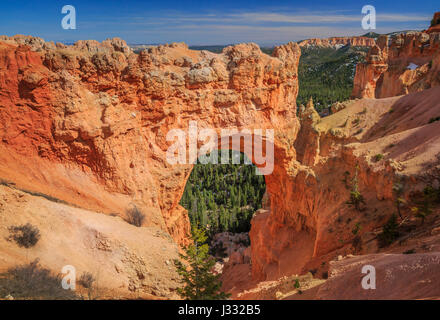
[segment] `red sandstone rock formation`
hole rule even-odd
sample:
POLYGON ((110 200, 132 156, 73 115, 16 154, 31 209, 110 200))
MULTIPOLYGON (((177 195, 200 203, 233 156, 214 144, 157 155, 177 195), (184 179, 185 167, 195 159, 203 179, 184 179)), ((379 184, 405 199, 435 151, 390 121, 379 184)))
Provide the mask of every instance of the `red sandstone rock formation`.
MULTIPOLYGON (((186 243, 189 227, 186 211, 178 204, 192 166, 167 164, 165 153, 170 143, 165 140, 168 131, 177 128, 187 129, 190 120, 197 121, 200 128, 212 128, 261 129, 274 129, 275 164, 273 173, 265 177, 271 206, 257 212, 252 221, 251 238, 252 275, 255 280, 267 280, 302 272, 332 258, 335 254, 354 250, 351 244, 355 236, 351 231, 357 223, 363 226, 358 235, 363 239, 371 237, 371 231, 383 225, 394 209, 393 186, 397 181, 404 184, 404 197, 423 185, 422 175, 439 163, 436 155, 440 152, 439 122, 428 124, 429 119, 440 115, 439 90, 435 88, 401 98, 357 100, 332 116, 320 119, 311 103, 296 115, 297 69, 300 52, 299 46, 292 43, 275 48, 272 58, 263 54, 255 43, 226 47, 221 54, 193 51, 183 44, 159 46, 134 55, 120 38, 102 42, 84 41, 71 46, 47 43, 39 39, 20 36, 0 42, 0 177, 11 182, 17 188, 40 192, 86 209, 122 216, 129 206, 135 204, 148 215, 144 227, 168 232, 178 244, 186 243), (361 214, 346 205, 352 180, 355 176, 368 205, 367 211, 361 214), (383 161, 372 161, 377 153, 385 154, 383 161)), ((385 59, 396 54, 379 43, 369 56, 370 61, 385 59)), ((366 253, 375 249, 366 247, 366 253)))
MULTIPOLYGON (((256 44, 245 44, 224 48, 222 55, 204 51, 190 51, 185 44, 164 45, 134 54, 121 39, 113 39, 99 43, 95 41, 80 41, 72 46, 48 43, 38 38, 17 36, 12 38, 2 37, 0 44, 0 115, 1 156, 0 174, 2 178, 16 183, 19 187, 45 193, 84 208, 123 216, 126 209, 134 203, 147 214, 145 225, 159 227, 171 234, 178 243, 185 243, 189 230, 188 218, 184 209, 178 204, 192 165, 169 165, 165 159, 167 148, 171 143, 166 141, 167 131, 176 128, 187 128, 190 120, 198 121, 199 128, 276 129, 280 131, 291 127, 292 135, 296 132, 295 101, 298 89, 296 72, 300 53, 297 45, 292 43, 275 48, 273 58, 263 54, 256 44)), ((276 141, 276 148, 286 148, 285 143, 276 141)), ((278 155, 293 153, 280 150, 278 155)))
MULTIPOLYGON (((280 176, 278 188, 271 190, 271 210, 258 212, 252 221, 251 238, 253 275, 261 280, 272 280, 282 275, 305 272, 320 265, 326 258, 333 257, 339 250, 346 253, 353 249, 351 244, 355 236, 351 231, 358 222, 362 227, 362 237, 368 238, 368 233, 385 223, 387 216, 393 212, 393 185, 402 180, 407 193, 422 186, 421 176, 439 163, 435 153, 440 152, 440 137, 437 131, 438 122, 425 126, 435 114, 440 114, 440 89, 433 89, 407 96, 376 100, 368 99, 353 101, 345 109, 320 120, 309 107, 300 113, 301 128, 294 144, 298 157, 288 168, 287 175, 280 176), (360 214, 346 205, 353 178, 357 175, 360 191, 367 199, 368 215, 360 214), (374 162, 375 154, 385 154, 385 161, 374 162)), ((378 248, 370 248, 365 252, 373 252, 378 248)))
POLYGON ((380 36, 376 46, 372 47, 367 55, 366 62, 357 65, 352 94, 353 98, 380 98, 406 94, 426 89, 440 84, 439 72, 440 70, 440 33, 431 31, 431 33, 417 32, 413 32, 405 34, 400 34, 389 39, 387 36, 380 36))
POLYGON ((301 41, 298 43, 300 47, 318 46, 319 47, 335 47, 339 45, 347 46, 345 45, 356 46, 371 47, 375 45, 375 41, 373 38, 358 36, 351 37, 333 37, 324 39, 316 38, 309 39, 301 41))
POLYGON ((425 31, 427 33, 440 32, 440 12, 436 12, 433 17, 432 21, 432 25, 425 31))

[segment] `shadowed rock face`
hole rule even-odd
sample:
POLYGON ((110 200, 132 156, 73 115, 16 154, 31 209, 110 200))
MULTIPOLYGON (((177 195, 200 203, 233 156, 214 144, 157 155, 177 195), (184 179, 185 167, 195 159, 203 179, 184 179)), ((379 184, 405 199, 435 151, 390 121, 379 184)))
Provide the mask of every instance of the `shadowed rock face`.
POLYGON ((352 97, 357 98, 382 98, 406 94, 419 91, 433 87, 440 84, 439 72, 440 68, 440 33, 436 32, 427 33, 421 32, 413 32, 405 34, 400 34, 391 38, 387 36, 380 36, 376 46, 372 47, 367 55, 366 62, 357 65, 353 88, 352 97))

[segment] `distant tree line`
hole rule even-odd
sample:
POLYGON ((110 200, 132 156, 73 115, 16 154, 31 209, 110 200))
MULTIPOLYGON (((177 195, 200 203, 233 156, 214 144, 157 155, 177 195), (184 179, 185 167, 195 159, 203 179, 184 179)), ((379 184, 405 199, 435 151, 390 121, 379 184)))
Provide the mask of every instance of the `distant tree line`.
POLYGON ((362 48, 347 46, 339 49, 333 48, 324 48, 320 47, 302 48, 302 53, 298 69, 299 91, 297 101, 298 106, 302 104, 306 105, 307 101, 312 97, 317 111, 320 112, 329 107, 336 102, 344 101, 349 99, 352 91, 356 65, 358 62, 363 61, 366 48, 362 48))

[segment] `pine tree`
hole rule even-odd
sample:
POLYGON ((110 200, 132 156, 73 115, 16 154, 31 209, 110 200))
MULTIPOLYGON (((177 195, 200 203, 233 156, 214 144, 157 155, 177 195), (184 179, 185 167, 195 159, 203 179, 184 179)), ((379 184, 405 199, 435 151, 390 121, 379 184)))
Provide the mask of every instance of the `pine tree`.
POLYGON ((227 299, 230 295, 221 291, 221 286, 220 275, 216 275, 212 273, 215 261, 209 254, 209 247, 206 243, 207 237, 202 229, 197 228, 193 228, 192 242, 194 242, 185 249, 185 254, 180 254, 181 260, 187 261, 188 267, 181 261, 177 260, 174 261, 178 273, 181 277, 181 281, 185 287, 177 289, 179 294, 183 299, 190 300, 222 300, 227 299))
POLYGON ((347 201, 347 204, 351 205, 358 211, 362 211, 361 204, 365 204, 365 200, 362 194, 360 193, 358 185, 358 177, 357 179, 358 173, 358 166, 356 166, 356 171, 355 176, 353 179, 353 184, 352 189, 350 192, 350 199, 351 200, 347 201))

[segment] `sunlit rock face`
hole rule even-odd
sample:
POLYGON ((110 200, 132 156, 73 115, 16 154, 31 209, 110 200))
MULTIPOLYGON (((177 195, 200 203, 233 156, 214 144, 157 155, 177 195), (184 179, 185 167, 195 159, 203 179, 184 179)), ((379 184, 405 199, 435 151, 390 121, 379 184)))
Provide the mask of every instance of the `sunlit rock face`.
MULTIPOLYGON (((177 243, 182 244, 188 242, 189 224, 186 211, 178 204, 191 169, 191 164, 171 165, 166 161, 166 152, 171 143, 165 138, 171 129, 187 129, 190 121, 195 121, 199 129, 212 128, 221 135, 220 129, 275 129, 275 133, 294 137, 298 128, 295 103, 298 90, 297 69, 300 51, 296 44, 290 43, 276 48, 272 57, 262 53, 256 44, 242 44, 225 48, 221 54, 190 50, 182 43, 159 46, 134 54, 122 39, 111 39, 100 43, 96 41, 80 41, 71 46, 45 42, 39 38, 20 36, 10 38, 2 36, 0 44, 0 101, 1 125, 0 130, 2 155, 1 176, 23 188, 40 191, 84 208, 123 216, 126 209, 134 204, 146 213, 145 226, 157 226, 170 233, 177 243)), ((276 150, 287 150, 289 146, 285 141, 275 138, 276 150)), ((295 156, 293 150, 279 151, 277 156, 288 158, 295 156)))
POLYGON ((440 84, 439 69, 440 71, 440 33, 436 32, 424 33, 426 32, 410 32, 406 34, 401 34, 392 37, 384 36, 380 36, 376 46, 372 47, 367 55, 366 62, 357 65, 353 88, 352 97, 357 98, 382 98, 406 94, 423 90, 436 86, 440 84))
MULTIPOLYGON (((384 224, 394 209, 393 186, 397 178, 405 183, 404 197, 421 184, 418 175, 437 163, 439 122, 426 125, 431 117, 437 117, 439 93, 435 88, 403 97, 379 100, 365 99, 348 103, 342 110, 322 120, 314 110, 312 102, 297 109, 299 45, 291 43, 275 48, 272 56, 265 55, 255 43, 226 47, 221 54, 189 50, 185 44, 173 44, 154 47, 136 54, 119 38, 102 42, 82 41, 70 46, 45 42, 37 38, 18 36, 13 38, 1 37, 0 45, 0 177, 13 183, 15 187, 49 195, 81 208, 125 218, 126 209, 135 205, 145 213, 144 229, 158 229, 170 235, 179 246, 188 243, 190 228, 186 210, 178 205, 193 164, 170 164, 166 155, 171 143, 166 136, 174 128, 188 132, 191 120, 200 129, 212 128, 217 134, 219 147, 230 147, 221 142, 222 129, 250 130, 253 138, 258 138, 258 130, 272 129, 274 133, 269 145, 274 150, 273 169, 265 178, 269 199, 267 207, 255 213, 250 233, 252 273, 253 279, 264 280, 301 272, 330 259, 333 255, 352 250, 353 230, 358 222, 362 227, 358 235, 367 239, 376 228, 384 224), (346 205, 355 176, 369 209, 361 214, 346 205), (373 161, 373 155, 384 154, 384 161, 373 161), (390 151, 391 144, 399 147, 390 151)), ((399 58, 381 39, 368 55, 374 77, 384 75, 379 68, 390 69, 389 57, 399 58)), ((267 151, 267 146, 239 146, 254 161, 254 151, 267 151)), ((366 75, 365 82, 370 96, 379 89, 366 75)), ((435 52, 436 38, 430 33, 428 51, 435 52)), ((415 64, 425 61, 429 55, 423 52, 415 64)), ((162 258, 169 262, 174 252, 162 258)), ((142 251, 144 259, 154 259, 142 251)), ((416 51, 405 45, 403 50, 416 51)))

